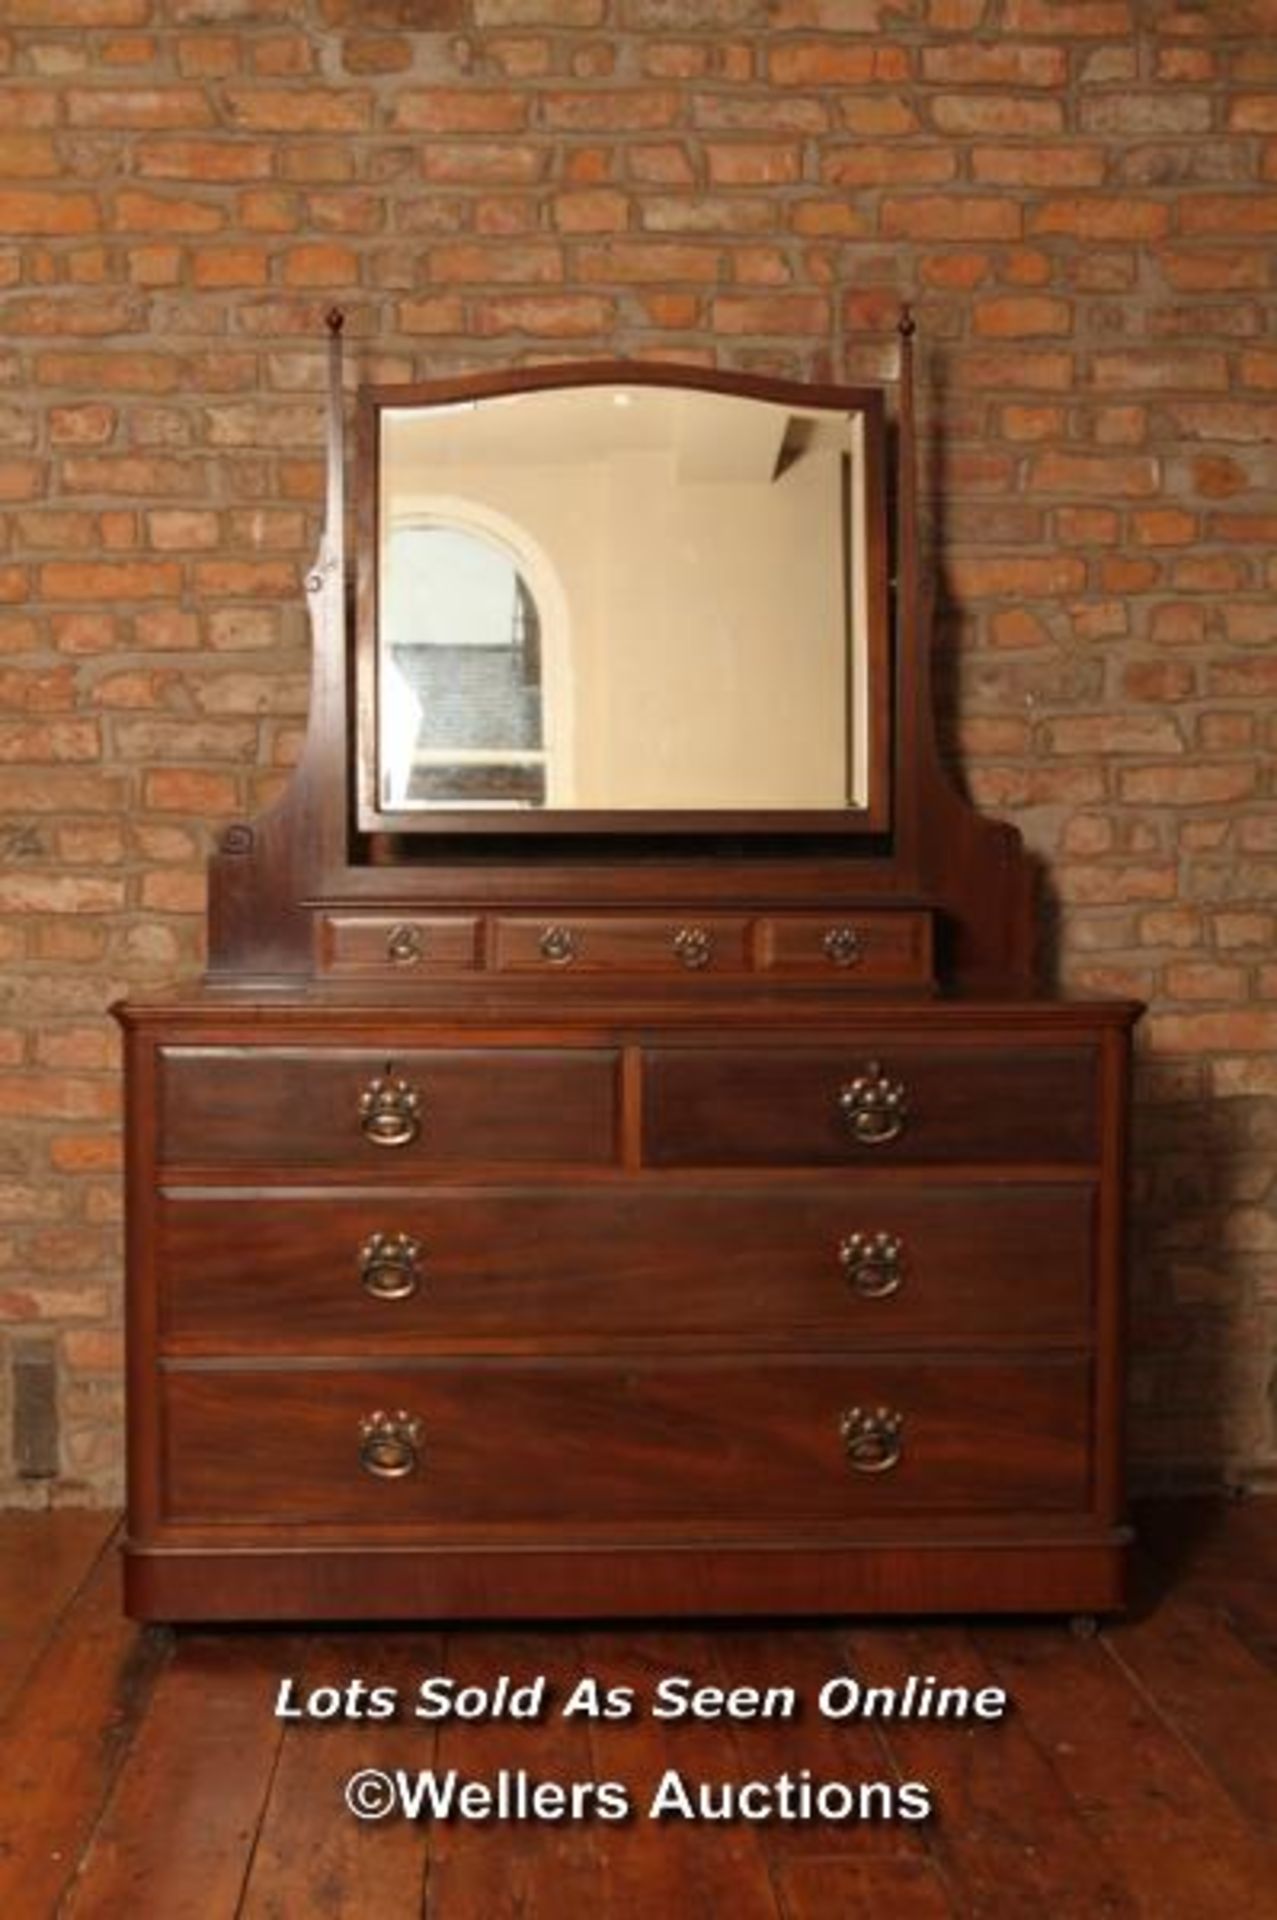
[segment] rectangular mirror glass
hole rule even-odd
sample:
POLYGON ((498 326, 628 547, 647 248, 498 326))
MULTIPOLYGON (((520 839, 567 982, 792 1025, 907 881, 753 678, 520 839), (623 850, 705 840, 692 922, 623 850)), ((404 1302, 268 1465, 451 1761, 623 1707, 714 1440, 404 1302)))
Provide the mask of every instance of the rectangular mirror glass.
POLYGON ((375 697, 375 814, 672 812, 691 815, 866 810, 873 786, 873 630, 882 617, 881 557, 871 536, 866 410, 634 379, 499 393, 435 404, 381 404, 376 408, 375 697))

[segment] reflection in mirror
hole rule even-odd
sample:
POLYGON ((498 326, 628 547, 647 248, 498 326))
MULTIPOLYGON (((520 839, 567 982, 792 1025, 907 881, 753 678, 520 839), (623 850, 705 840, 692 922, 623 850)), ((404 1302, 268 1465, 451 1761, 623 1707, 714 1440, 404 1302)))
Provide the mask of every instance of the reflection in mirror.
POLYGON ((863 420, 838 409, 794 406, 714 391, 639 384, 537 390, 437 406, 380 409, 377 617, 379 804, 387 809, 822 810, 861 805, 868 782, 863 420))
POLYGON ((540 619, 534 598, 511 553, 493 539, 463 526, 404 523, 389 535, 384 579, 382 664, 388 798, 395 806, 458 803, 543 805, 545 800, 545 755, 541 720, 540 619))

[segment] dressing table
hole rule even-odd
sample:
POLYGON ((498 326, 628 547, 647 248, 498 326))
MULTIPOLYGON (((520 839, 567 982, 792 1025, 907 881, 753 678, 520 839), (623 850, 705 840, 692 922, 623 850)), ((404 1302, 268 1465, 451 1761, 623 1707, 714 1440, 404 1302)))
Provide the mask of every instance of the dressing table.
POLYGON ((910 320, 904 319, 892 460, 886 394, 636 363, 559 366, 361 393, 349 567, 340 320, 330 322, 326 528, 308 588, 315 645, 309 736, 289 790, 272 814, 226 831, 211 864, 206 980, 117 1010, 127 1035, 129 1484, 126 1602, 136 1617, 171 1621, 1111 1609, 1122 1601, 1122 1248, 1129 1004, 1062 1001, 1036 992, 1031 877, 1016 832, 977 815, 948 782, 934 744, 926 586, 920 576, 910 320))

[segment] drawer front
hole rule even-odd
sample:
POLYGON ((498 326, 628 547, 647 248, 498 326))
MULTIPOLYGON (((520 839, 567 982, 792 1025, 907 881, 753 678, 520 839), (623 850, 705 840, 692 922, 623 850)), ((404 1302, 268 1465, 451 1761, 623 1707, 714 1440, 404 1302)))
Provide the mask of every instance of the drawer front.
POLYGON ((317 958, 320 971, 332 975, 364 978, 409 979, 414 977, 473 972, 478 965, 480 921, 474 917, 351 915, 324 915, 317 925, 317 958))
POLYGON ((654 1048, 645 1057, 643 1108, 644 1159, 651 1166, 1034 1162, 1087 1163, 1097 1156, 1096 1053, 1086 1046, 1012 1050, 919 1047, 892 1042, 839 1043, 817 1048, 654 1048))
POLYGON ((796 914, 769 916, 756 922, 754 932, 755 964, 759 971, 781 977, 815 978, 848 986, 929 985, 933 976, 931 915, 925 911, 855 912, 845 917, 796 914))
POLYGON ((158 1248, 161 1336, 175 1350, 296 1352, 466 1342, 549 1348, 627 1338, 803 1345, 817 1335, 841 1345, 1026 1340, 1086 1341, 1090 1305, 1093 1196, 1090 1187, 950 1188, 917 1193, 853 1177, 834 1189, 767 1195, 746 1191, 661 1192, 619 1186, 587 1192, 407 1191, 326 1199, 312 1194, 167 1195, 159 1207, 158 1248))
POLYGON ((1083 1363, 1064 1359, 1023 1365, 804 1357, 793 1361, 521 1364, 506 1361, 412 1367, 184 1371, 167 1375, 164 1388, 164 1482, 168 1520, 399 1527, 431 1532, 504 1528, 693 1523, 711 1536, 716 1528, 833 1526, 893 1513, 1081 1509, 1088 1495, 1089 1381, 1083 1363))
POLYGON ((338 1168, 407 1174, 463 1162, 604 1164, 614 1159, 617 1147, 617 1056, 612 1050, 490 1049, 403 1051, 388 1064, 385 1054, 362 1049, 162 1048, 160 1056, 160 1151, 163 1164, 338 1168))
POLYGON ((726 917, 595 916, 556 921, 529 917, 500 918, 491 923, 491 967, 501 973, 633 973, 677 976, 686 973, 742 972, 747 962, 746 919, 726 917))

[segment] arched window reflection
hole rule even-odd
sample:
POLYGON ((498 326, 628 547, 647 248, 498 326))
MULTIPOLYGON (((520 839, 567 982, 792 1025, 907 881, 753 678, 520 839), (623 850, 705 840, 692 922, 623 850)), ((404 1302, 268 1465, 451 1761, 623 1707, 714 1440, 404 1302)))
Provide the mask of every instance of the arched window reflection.
POLYGON ((546 754, 543 704, 541 619, 534 596, 510 552, 494 538, 457 524, 434 523, 401 525, 389 534, 381 583, 383 777, 391 804, 540 806, 546 803, 546 754))

